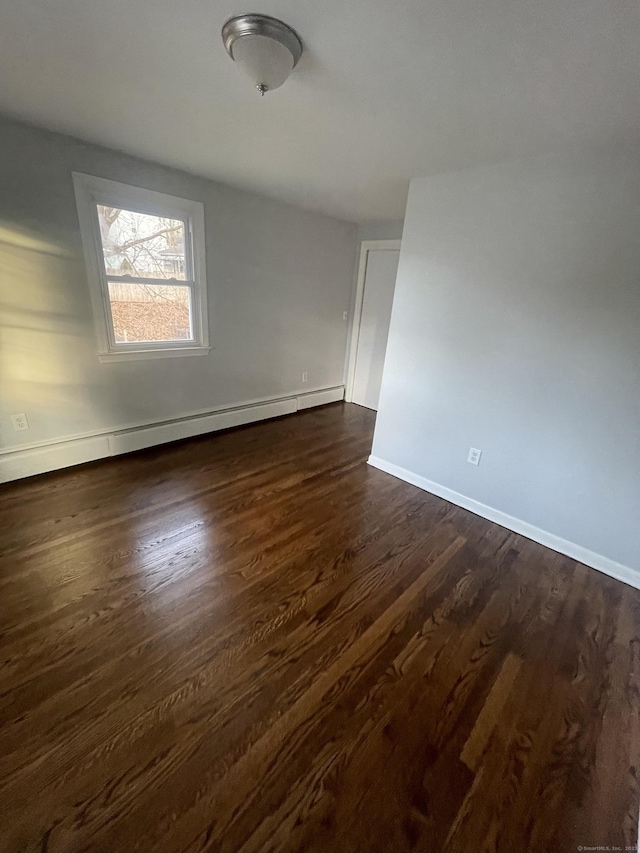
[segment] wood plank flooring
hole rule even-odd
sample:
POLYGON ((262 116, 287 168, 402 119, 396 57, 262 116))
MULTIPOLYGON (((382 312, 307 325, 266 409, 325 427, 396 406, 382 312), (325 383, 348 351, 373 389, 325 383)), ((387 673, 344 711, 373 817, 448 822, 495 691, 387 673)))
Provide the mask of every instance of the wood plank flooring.
POLYGON ((315 853, 521 851, 555 853, 599 846, 629 850, 637 841, 640 735, 640 593, 366 465, 375 417, 354 405, 339 404, 282 419, 12 484, 0 490, 2 557, 0 572, 0 851, 101 851, 315 853))

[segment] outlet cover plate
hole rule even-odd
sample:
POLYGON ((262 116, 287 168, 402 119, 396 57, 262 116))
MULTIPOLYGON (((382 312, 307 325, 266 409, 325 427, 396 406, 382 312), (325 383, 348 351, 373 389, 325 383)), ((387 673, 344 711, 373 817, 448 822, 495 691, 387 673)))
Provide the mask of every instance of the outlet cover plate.
POLYGON ((479 465, 482 453, 482 450, 475 448, 470 448, 467 460, 470 464, 477 466, 479 465))
POLYGON ((25 413, 20 413, 11 415, 11 420, 15 431, 21 431, 28 430, 29 428, 27 417, 25 413))

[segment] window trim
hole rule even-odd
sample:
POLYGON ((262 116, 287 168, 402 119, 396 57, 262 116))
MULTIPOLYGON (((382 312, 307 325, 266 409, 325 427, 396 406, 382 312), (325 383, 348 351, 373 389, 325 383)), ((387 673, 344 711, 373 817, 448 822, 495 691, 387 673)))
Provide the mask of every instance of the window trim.
MULTIPOLYGON (((73 171, 72 175, 91 300, 98 342, 98 358, 102 362, 184 356, 205 355, 210 352, 207 301, 204 213, 204 207, 202 203, 73 171), (116 343, 113 333, 109 298, 108 281, 119 277, 107 278, 97 212, 97 204, 182 220, 185 224, 185 251, 191 262, 193 279, 175 284, 190 287, 192 292, 191 306, 193 339, 173 342, 163 341, 116 343)), ((174 280, 168 279, 166 284, 172 284, 174 280)))

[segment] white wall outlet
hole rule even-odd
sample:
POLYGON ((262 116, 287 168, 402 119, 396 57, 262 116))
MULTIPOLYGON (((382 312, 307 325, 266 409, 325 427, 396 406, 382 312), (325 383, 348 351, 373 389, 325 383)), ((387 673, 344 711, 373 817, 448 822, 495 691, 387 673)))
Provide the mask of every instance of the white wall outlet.
POLYGON ((29 426, 26 414, 24 413, 20 413, 18 414, 14 414, 10 416, 15 431, 21 431, 28 430, 29 426))
POLYGON ((344 311, 343 314, 343 321, 347 321, 348 317, 348 311, 344 311))
POLYGON ((482 454, 482 450, 475 448, 470 448, 469 453, 467 458, 467 462, 474 465, 479 465, 481 456, 482 454))
POLYGON ((308 381, 308 372, 306 371, 305 370, 302 374, 302 382, 305 383, 308 381))

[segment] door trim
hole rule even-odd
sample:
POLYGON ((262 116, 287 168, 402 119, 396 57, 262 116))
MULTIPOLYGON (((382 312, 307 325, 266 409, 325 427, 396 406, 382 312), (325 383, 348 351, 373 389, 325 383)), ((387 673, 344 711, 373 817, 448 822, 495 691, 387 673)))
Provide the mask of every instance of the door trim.
POLYGON ((360 331, 366 274, 369 252, 374 251, 400 251, 401 245, 401 240, 374 240, 372 241, 362 241, 360 251, 357 281, 352 323, 349 340, 349 353, 347 365, 345 400, 353 403, 353 389, 355 374, 357 351, 360 331))

